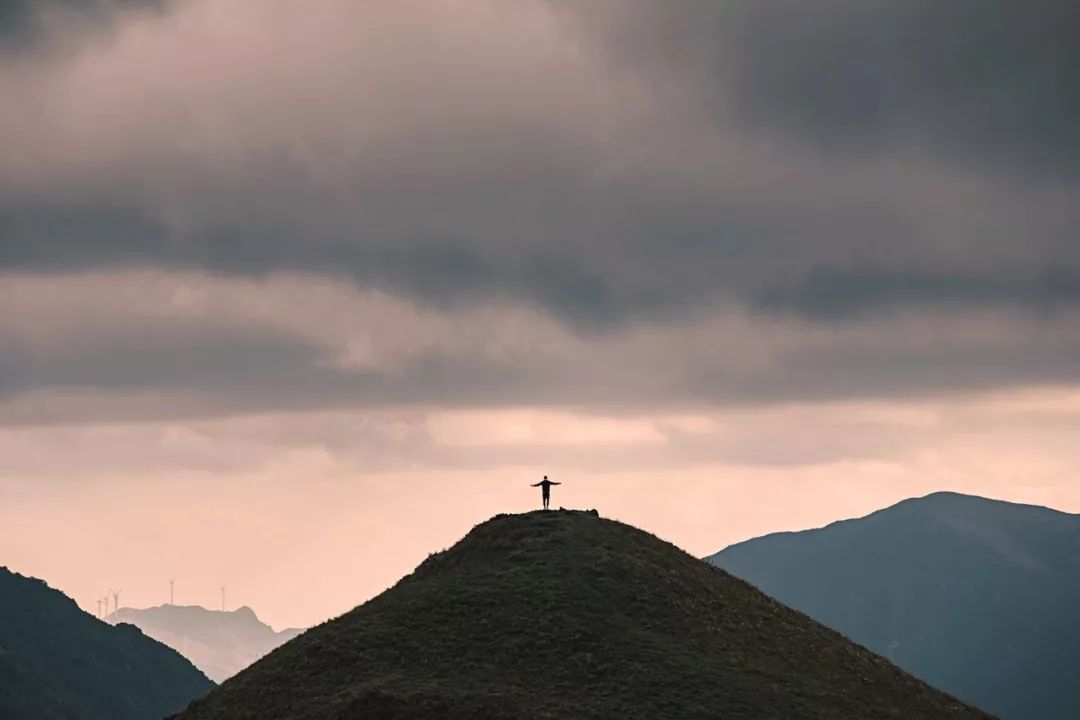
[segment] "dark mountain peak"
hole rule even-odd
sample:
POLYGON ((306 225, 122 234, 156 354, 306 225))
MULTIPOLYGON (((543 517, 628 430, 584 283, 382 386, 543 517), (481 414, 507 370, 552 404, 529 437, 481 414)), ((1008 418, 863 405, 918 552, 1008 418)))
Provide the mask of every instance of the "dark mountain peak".
POLYGON ((907 498, 862 517, 845 520, 832 524, 842 526, 851 523, 872 523, 884 521, 900 520, 908 522, 915 518, 923 518, 976 517, 981 516, 992 517, 994 513, 1013 507, 1026 507, 1004 501, 950 491, 938 491, 924 496, 907 498))
POLYGON ((963 505, 986 505, 998 503, 1007 503, 1003 501, 954 491, 943 490, 933 492, 921 497, 912 498, 901 502, 903 503, 920 504, 963 505))
POLYGON ((434 554, 387 592, 348 613, 299 636, 222 685, 179 716, 186 720, 209 718, 397 718, 483 719, 717 717, 850 718, 854 717, 981 718, 986 716, 927 686, 835 633, 771 600, 747 584, 642 531, 598 516, 595 512, 557 511, 497 516, 473 529, 452 548, 434 554))
POLYGON ((1042 534, 1046 531, 1069 534, 1077 527, 1080 515, 1074 515, 1042 506, 1023 504, 948 491, 939 491, 924 496, 906 499, 862 517, 836 521, 822 527, 800 531, 782 531, 734 544, 715 554, 710 559, 737 549, 755 552, 767 546, 795 541, 813 548, 817 542, 830 544, 841 542, 862 543, 868 535, 893 542, 920 542, 920 533, 945 533, 966 536, 972 541, 1000 547, 1006 554, 1014 543, 1008 538, 1042 534))
POLYGON ((1044 546, 1047 542, 1059 544, 1070 551, 1080 542, 1080 517, 1041 506, 1024 504, 955 493, 936 493, 925 497, 908 500, 869 516, 864 520, 883 537, 890 532, 896 537, 918 533, 939 537, 952 537, 958 542, 980 547, 1012 562, 1034 569, 1043 565, 1038 556, 1047 551, 1062 561, 1068 558, 1044 546))
POLYGON ((73 600, 41 580, 0 568, 0 716, 6 720, 49 720, 55 718, 110 718, 118 720, 139 720, 172 713, 213 686, 211 682, 178 653, 145 636, 139 628, 126 624, 111 626, 82 611, 73 600))
POLYGON ((1070 514, 1043 506, 1009 501, 950 491, 938 491, 925 496, 907 499, 879 512, 886 512, 895 508, 959 510, 1014 513, 1027 513, 1035 515, 1053 515, 1070 516, 1070 514))
POLYGON ((901 502, 863 517, 804 532, 775 534, 731 546, 709 560, 759 587, 773 597, 838 630, 939 687, 1008 718, 1070 720, 1080 716, 1080 692, 1076 691, 1075 669, 1080 663, 1080 627, 1075 609, 1080 603, 1080 517, 1047 508, 953 493, 938 493, 901 502))
POLYGON ((82 612, 75 601, 60 591, 52 587, 43 579, 23 575, 4 566, 0 566, 0 586, 11 592, 8 599, 14 602, 35 602, 46 601, 55 608, 60 608, 78 613, 82 612))

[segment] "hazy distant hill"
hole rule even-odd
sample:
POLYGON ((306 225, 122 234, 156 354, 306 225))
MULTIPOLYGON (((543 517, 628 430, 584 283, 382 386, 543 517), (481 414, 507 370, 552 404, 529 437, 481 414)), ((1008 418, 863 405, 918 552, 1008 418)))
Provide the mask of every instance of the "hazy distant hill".
POLYGON ((727 548, 709 559, 781 601, 834 628, 936 686, 1011 720, 1075 720, 1080 717, 1080 517, 1042 508, 945 493, 904 502, 860 519, 840 522, 818 530, 772 535, 727 548))
POLYGON ((189 659, 211 679, 219 683, 235 674, 277 647, 303 632, 299 629, 288 629, 276 633, 269 625, 263 624, 248 606, 227 612, 210 610, 199 606, 164 605, 146 609, 123 608, 109 616, 108 621, 114 623, 121 622, 133 624, 151 637, 175 649, 189 659))
POLYGON ((271 718, 357 720, 534 720, 554 718, 640 720, 707 718, 746 719, 894 718, 935 720, 988 717, 921 682, 824 627, 766 597, 747 584, 639 530, 586 513, 561 511, 497 517, 479 526, 452 549, 433 556, 389 591, 347 614, 307 632, 228 681, 180 715, 183 720, 271 718))
POLYGON ((71 599, 37 579, 28 578, 0 567, 0 719, 12 720, 157 720, 184 707, 189 701, 205 693, 214 685, 186 659, 129 625, 111 626, 82 611, 71 599))

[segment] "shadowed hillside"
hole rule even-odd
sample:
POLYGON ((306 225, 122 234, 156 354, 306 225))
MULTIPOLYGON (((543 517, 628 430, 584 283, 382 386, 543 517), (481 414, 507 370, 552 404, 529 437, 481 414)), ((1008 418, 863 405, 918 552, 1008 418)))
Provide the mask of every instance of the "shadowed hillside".
POLYGON ((392 589, 364 605, 291 641, 227 682, 179 716, 184 720, 265 718, 334 719, 431 718, 513 720, 549 718, 786 718, 902 718, 906 720, 988 717, 926 685, 813 621, 776 603, 747 584, 639 530, 583 512, 559 511, 497 517, 477 527, 451 550, 434 555, 392 589))
POLYGON ((301 633, 301 629, 288 629, 278 632, 259 620, 251 608, 243 607, 233 611, 218 611, 196 606, 163 605, 145 609, 122 608, 107 618, 110 623, 128 623, 138 627, 149 636, 173 648, 188 658, 213 681, 220 682, 232 676, 272 650, 301 633))
POLYGON ((214 685, 186 659, 130 625, 111 626, 82 611, 71 599, 37 579, 28 578, 0 567, 0 719, 9 720, 155 720, 184 707, 189 701, 207 692, 214 685))
POLYGON ((785 603, 834 628, 932 684, 1010 720, 1073 720, 1080 717, 1080 526, 1080 517, 1047 509, 948 493, 906 501, 861 519, 839 522, 818 530, 771 535, 728 548, 709 559, 785 603))

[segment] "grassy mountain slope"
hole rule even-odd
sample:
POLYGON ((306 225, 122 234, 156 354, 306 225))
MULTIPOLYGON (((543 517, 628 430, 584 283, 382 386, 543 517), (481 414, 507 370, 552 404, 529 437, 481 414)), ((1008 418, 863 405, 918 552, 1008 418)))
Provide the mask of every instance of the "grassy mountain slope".
POLYGON ((390 590, 366 604, 291 641, 219 687, 179 716, 184 720, 264 718, 320 719, 447 718, 452 719, 645 718, 902 718, 906 720, 987 717, 920 682, 826 628, 764 596, 749 585, 639 530, 586 513, 561 511, 497 517, 481 525, 450 550, 433 556, 390 590))
POLYGON ((37 579, 28 578, 0 567, 0 719, 12 720, 157 720, 184 707, 190 700, 204 694, 214 685, 181 655, 142 634, 137 628, 129 625, 111 626, 82 611, 71 599, 37 579))
POLYGON ((732 546, 710 559, 768 594, 826 624, 940 688, 1006 718, 1020 720, 1070 720, 1080 717, 1080 581, 1080 516, 945 492, 904 502, 861 519, 839 522, 818 530, 773 535, 732 546))

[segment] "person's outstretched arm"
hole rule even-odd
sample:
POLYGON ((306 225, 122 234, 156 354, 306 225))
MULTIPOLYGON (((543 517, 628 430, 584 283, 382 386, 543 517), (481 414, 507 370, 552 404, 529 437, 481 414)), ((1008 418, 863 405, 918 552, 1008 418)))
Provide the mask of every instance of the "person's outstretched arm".
MULTIPOLYGON (((532 487, 538 487, 542 485, 542 483, 531 484, 532 487)), ((555 484, 557 484, 556 482, 555 484)))
POLYGON ((552 482, 549 484, 556 485, 561 485, 561 483, 559 482, 550 481, 552 482))

